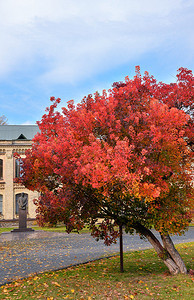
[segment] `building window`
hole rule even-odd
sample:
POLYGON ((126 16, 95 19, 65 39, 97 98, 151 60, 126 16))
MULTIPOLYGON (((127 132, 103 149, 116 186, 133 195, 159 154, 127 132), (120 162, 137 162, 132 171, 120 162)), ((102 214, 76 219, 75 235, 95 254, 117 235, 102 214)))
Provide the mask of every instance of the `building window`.
POLYGON ((0 159, 0 180, 4 179, 3 178, 3 159, 0 159))
POLYGON ((17 178, 21 177, 22 167, 22 163, 20 159, 16 159, 15 162, 15 178, 17 178))
MULTIPOLYGON (((19 199, 22 195, 27 197, 28 200, 28 194, 24 193, 18 193, 20 194, 16 194, 15 199, 15 214, 18 215, 19 213, 19 208, 18 201, 19 199)), ((27 208, 28 210, 28 205, 27 208)))
POLYGON ((3 195, 0 195, 0 215, 4 214, 3 213, 3 195))

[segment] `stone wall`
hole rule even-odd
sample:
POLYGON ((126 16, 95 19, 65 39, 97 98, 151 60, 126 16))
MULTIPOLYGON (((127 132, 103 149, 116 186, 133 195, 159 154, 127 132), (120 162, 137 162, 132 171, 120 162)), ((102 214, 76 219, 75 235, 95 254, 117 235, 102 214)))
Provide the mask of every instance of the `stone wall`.
POLYGON ((0 222, 7 220, 11 220, 17 223, 18 216, 16 213, 16 195, 22 193, 26 193, 28 196, 28 216, 27 214, 28 219, 35 219, 36 215, 36 207, 33 202, 33 200, 38 198, 38 192, 33 192, 27 189, 23 186, 17 183, 14 183, 15 173, 16 175, 15 160, 14 153, 18 153, 21 157, 25 157, 25 151, 31 147, 32 141, 28 140, 4 141, 0 140, 0 159, 3 160, 3 178, 0 179, 0 194, 3 200, 2 211, 0 214, 0 222))
MULTIPOLYGON (((0 228, 6 228, 19 227, 19 221, 18 219, 16 220, 0 220, 0 228)), ((27 219, 27 227, 32 227, 37 226, 37 224, 36 219, 27 219)))

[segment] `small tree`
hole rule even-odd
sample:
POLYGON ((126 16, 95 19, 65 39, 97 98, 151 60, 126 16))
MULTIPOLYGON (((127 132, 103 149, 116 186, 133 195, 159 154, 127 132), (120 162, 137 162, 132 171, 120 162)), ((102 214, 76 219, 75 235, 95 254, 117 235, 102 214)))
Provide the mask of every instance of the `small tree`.
POLYGON ((0 125, 6 125, 7 123, 7 118, 3 115, 1 116, 0 117, 0 125))
POLYGON ((81 230, 84 224, 88 224, 94 237, 103 239, 107 245, 113 244, 120 235, 121 271, 123 271, 122 249, 122 230, 131 233, 135 231, 147 238, 153 246, 172 274, 188 272, 185 265, 174 246, 169 234, 181 234, 186 230, 191 219, 190 212, 193 196, 191 166, 193 155, 190 146, 193 137, 192 128, 192 117, 181 108, 176 108, 167 104, 173 93, 162 84, 156 82, 147 72, 142 79, 139 68, 137 68, 135 77, 131 80, 127 77, 124 83, 114 83, 113 88, 100 94, 90 95, 84 98, 76 107, 73 102, 69 100, 68 107, 62 109, 62 114, 55 110, 60 99, 51 98, 52 104, 38 124, 41 132, 34 138, 32 149, 26 152, 26 157, 23 162, 23 172, 22 182, 27 188, 39 191, 42 196, 36 201, 37 209, 37 217, 41 225, 46 222, 53 224, 59 221, 65 223, 68 233, 73 229, 81 230), (150 230, 153 226, 161 235, 163 246, 150 230), (100 225, 96 226, 97 219, 100 225), (159 101, 155 98, 157 94, 159 101))

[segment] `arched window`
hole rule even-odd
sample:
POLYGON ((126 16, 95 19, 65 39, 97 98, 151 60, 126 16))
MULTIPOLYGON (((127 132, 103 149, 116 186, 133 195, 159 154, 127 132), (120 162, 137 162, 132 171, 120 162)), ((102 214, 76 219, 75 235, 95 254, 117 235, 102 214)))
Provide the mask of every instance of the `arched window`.
POLYGON ((3 195, 0 194, 0 215, 2 215, 3 211, 3 195))
MULTIPOLYGON (((18 193, 17 195, 16 193, 15 200, 15 213, 16 215, 19 214, 19 208, 18 201, 19 199, 22 195, 22 193, 18 193)), ((24 193, 23 193, 25 197, 26 195, 28 200, 28 194, 24 193)), ((27 208, 28 210, 28 205, 27 208)))
POLYGON ((19 178, 21 176, 22 168, 22 164, 20 160, 18 159, 16 159, 15 162, 15 178, 19 178))
POLYGON ((3 179, 3 159, 0 159, 0 180, 3 179))

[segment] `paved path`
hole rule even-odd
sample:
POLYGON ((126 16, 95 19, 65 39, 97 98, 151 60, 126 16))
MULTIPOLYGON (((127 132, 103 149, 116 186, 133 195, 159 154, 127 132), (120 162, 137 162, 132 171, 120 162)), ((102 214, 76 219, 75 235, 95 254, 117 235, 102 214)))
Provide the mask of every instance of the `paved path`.
MULTIPOLYGON (((108 247, 103 244, 103 241, 96 242, 89 234, 75 234, 59 233, 39 231, 24 233, 5 233, 0 235, 0 285, 13 281, 19 278, 27 277, 35 273, 39 273, 47 271, 55 270, 101 258, 105 256, 109 256, 119 252, 119 244, 114 244, 108 247)), ((151 248, 150 243, 140 239, 138 235, 124 235, 124 251, 137 250, 142 249, 151 248)), ((177 236, 173 237, 173 241, 177 243, 194 241, 194 227, 191 227, 185 235, 180 237, 177 236)))

